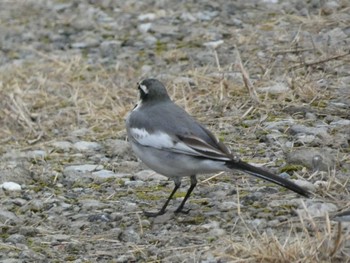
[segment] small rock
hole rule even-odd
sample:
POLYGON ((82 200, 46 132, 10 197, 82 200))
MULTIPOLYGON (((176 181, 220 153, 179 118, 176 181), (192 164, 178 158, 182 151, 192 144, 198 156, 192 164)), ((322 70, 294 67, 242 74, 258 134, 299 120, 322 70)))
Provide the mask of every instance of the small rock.
POLYGON ((29 206, 31 211, 35 212, 39 212, 42 211, 42 210, 44 206, 43 202, 41 200, 37 199, 33 200, 32 199, 29 206))
POLYGON ((120 235, 120 239, 125 242, 138 243, 140 240, 140 236, 134 229, 130 228, 131 229, 127 229, 120 235))
POLYGON ((217 229, 213 229, 209 231, 208 235, 212 237, 221 237, 225 235, 226 233, 226 231, 224 229, 220 228, 215 228, 217 229))
POLYGON ((205 21, 209 21, 211 20, 219 14, 219 12, 217 11, 202 11, 204 12, 199 12, 195 14, 195 17, 200 20, 205 21))
POLYGON ((0 185, 1 188, 8 191, 18 191, 22 190, 21 186, 18 184, 14 182, 4 182, 4 183, 0 185))
POLYGON ((327 138, 328 136, 329 138, 327 127, 309 127, 302 125, 298 124, 292 126, 289 131, 292 135, 301 134, 307 134, 316 135, 327 138))
POLYGON ((138 16, 138 20, 140 21, 144 21, 146 20, 151 21, 155 19, 157 17, 155 13, 147 13, 145 14, 141 14, 138 16))
POLYGON ((102 148, 101 145, 95 142, 81 141, 74 143, 73 147, 79 151, 85 152, 86 151, 96 151, 101 149, 102 148))
POLYGON ((229 211, 232 210, 237 209, 238 205, 236 202, 230 201, 223 201, 225 202, 220 202, 218 206, 219 210, 225 212, 225 211, 229 211))
POLYGON ((76 165, 68 166, 64 168, 64 172, 67 172, 72 171, 86 173, 84 172, 89 172, 98 171, 103 169, 103 167, 102 165, 98 165, 86 164, 84 165, 76 165))
POLYGON ((19 259, 23 260, 25 261, 18 261, 21 262, 42 262, 48 259, 47 258, 44 254, 38 253, 30 249, 24 249, 23 251, 22 249, 19 255, 19 259))
POLYGON ((99 214, 95 215, 91 215, 88 217, 88 221, 93 222, 110 222, 111 220, 111 219, 110 215, 106 214, 99 214))
POLYGON ((27 158, 32 159, 42 159, 46 157, 47 155, 47 153, 43 150, 33 150, 35 151, 30 151, 26 152, 27 158))
POLYGON ((97 200, 89 199, 84 199, 79 201, 82 207, 83 208, 87 210, 96 209, 96 208, 101 209, 105 206, 103 203, 97 200))
POLYGON ((152 23, 145 23, 138 25, 138 30, 142 33, 147 33, 151 28, 152 27, 152 23))
POLYGON ((103 41, 100 45, 100 52, 102 57, 115 58, 116 58, 119 50, 121 46, 121 42, 120 41, 112 40, 110 41, 103 41))
POLYGON ((267 223, 267 220, 265 219, 257 219, 259 218, 255 219, 248 222, 255 228, 262 228, 266 227, 267 223))
POLYGON ((342 119, 340 120, 331 122, 330 125, 331 126, 337 127, 340 126, 346 126, 350 125, 350 120, 346 119, 342 119))
POLYGON ((109 141, 108 139, 104 145, 109 156, 113 157, 118 156, 118 157, 122 157, 125 155, 129 155, 129 153, 131 150, 130 144, 126 141, 124 140, 112 140, 110 139, 109 141))
POLYGON ((303 149, 299 149, 292 152, 286 153, 286 159, 289 164, 295 164, 302 165, 310 169, 314 169, 315 161, 315 157, 319 158, 318 156, 320 156, 321 157, 317 163, 317 166, 318 170, 323 171, 327 171, 335 166, 335 158, 336 154, 331 152, 333 151, 326 148, 322 149, 310 148, 305 148, 303 149))
POLYGON ((169 179, 165 176, 159 174, 151 170, 143 170, 138 172, 134 175, 135 179, 136 179, 144 181, 152 181, 150 180, 157 181, 165 181, 169 179))
POLYGON ((5 242, 10 243, 16 244, 18 243, 22 244, 26 243, 26 239, 24 235, 18 234, 14 234, 10 235, 7 239, 6 237, 5 242))
POLYGON ((311 192, 314 192, 316 190, 316 186, 310 182, 306 181, 307 180, 303 180, 297 179, 299 180, 294 180, 294 183, 303 188, 311 192))
POLYGON ((174 215, 173 213, 169 211, 169 212, 159 216, 155 217, 153 221, 154 224, 160 224, 162 225, 167 223, 171 220, 174 215))
POLYGON ((65 241, 71 241, 71 239, 72 237, 68 235, 62 234, 54 234, 56 235, 52 235, 51 238, 54 241, 62 242, 65 241))
POLYGON ((224 43, 224 40, 219 40, 217 41, 212 41, 204 43, 203 44, 204 46, 209 47, 215 49, 224 43))
POLYGON ((73 147, 72 143, 71 143, 67 141, 59 141, 51 143, 51 146, 64 152, 69 152, 69 150, 73 147))
POLYGON ((5 210, 0 209, 0 222, 4 223, 10 221, 8 220, 15 222, 15 223, 19 223, 21 220, 12 212, 5 210))
POLYGON ((139 209, 137 204, 132 202, 125 201, 124 203, 123 201, 123 211, 128 212, 133 212, 139 209))
POLYGON ((292 119, 287 119, 285 120, 278 121, 272 122, 265 122, 264 125, 265 127, 263 128, 270 130, 278 130, 284 133, 285 127, 293 125, 295 121, 292 119))
POLYGON ((290 175, 288 173, 284 172, 282 173, 280 173, 279 176, 285 179, 290 179, 290 175))
POLYGON ((256 90, 261 93, 279 94, 286 93, 290 90, 288 86, 284 83, 277 83, 273 85, 272 86, 259 88, 256 90))
POLYGON ((306 212, 305 209, 297 209, 297 213, 304 217, 304 218, 309 216, 310 215, 312 217, 321 217, 332 212, 334 212, 338 210, 337 206, 332 203, 314 203, 314 201, 311 201, 306 203, 306 212))
POLYGON ((92 175, 100 178, 104 178, 103 179, 115 177, 116 178, 122 178, 130 176, 130 174, 122 173, 117 173, 117 174, 109 170, 99 170, 101 171, 92 172, 92 175))
POLYGON ((129 186, 134 188, 135 187, 140 187, 145 185, 145 182, 140 180, 131 180, 129 181, 125 181, 124 184, 125 186, 129 186))

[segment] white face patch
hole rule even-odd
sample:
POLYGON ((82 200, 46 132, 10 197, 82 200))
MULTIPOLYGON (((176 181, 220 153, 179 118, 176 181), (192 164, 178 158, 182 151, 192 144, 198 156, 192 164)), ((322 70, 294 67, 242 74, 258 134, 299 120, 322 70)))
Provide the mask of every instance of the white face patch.
POLYGON ((141 90, 142 88, 142 90, 145 94, 149 94, 147 93, 149 92, 147 87, 144 85, 140 84, 139 86, 141 90))

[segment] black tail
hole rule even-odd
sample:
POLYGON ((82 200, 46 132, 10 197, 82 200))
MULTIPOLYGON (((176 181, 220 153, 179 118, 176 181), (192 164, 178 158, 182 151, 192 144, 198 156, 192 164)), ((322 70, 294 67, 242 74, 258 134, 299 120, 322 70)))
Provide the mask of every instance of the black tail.
POLYGON ((240 170, 244 172, 257 177, 276 184, 286 188, 306 197, 309 197, 310 193, 306 190, 292 182, 288 180, 278 176, 270 172, 257 167, 251 165, 242 161, 238 161, 240 162, 227 162, 226 164, 228 168, 240 170))

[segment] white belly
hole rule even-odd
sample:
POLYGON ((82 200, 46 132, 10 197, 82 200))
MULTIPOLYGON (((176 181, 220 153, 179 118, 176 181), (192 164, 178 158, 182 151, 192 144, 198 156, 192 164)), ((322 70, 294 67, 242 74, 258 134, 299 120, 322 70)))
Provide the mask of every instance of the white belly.
POLYGON ((133 142, 131 144, 133 150, 137 156, 139 158, 150 168, 158 173, 166 176, 172 178, 195 175, 197 174, 217 172, 217 171, 228 170, 225 166, 225 162, 220 161, 216 161, 193 157, 193 156, 175 153, 141 145, 133 142))

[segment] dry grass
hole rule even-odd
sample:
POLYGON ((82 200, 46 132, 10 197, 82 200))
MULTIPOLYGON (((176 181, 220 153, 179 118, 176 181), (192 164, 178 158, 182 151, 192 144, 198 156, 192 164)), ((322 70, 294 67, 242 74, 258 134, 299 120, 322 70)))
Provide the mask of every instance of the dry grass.
MULTIPOLYGON (((231 245, 225 248, 225 253, 219 254, 232 262, 323 262, 350 262, 349 243, 349 228, 343 234, 341 223, 337 224, 331 223, 327 217, 317 222, 311 218, 308 220, 303 220, 301 225, 299 222, 289 223, 289 230, 286 231, 286 237, 280 234, 264 232, 260 234, 255 229, 254 233, 249 227, 245 228, 247 233, 245 237, 238 238, 240 242, 235 238, 230 242, 226 243, 231 245)), ((280 228, 286 228, 281 225, 280 228)))
POLYGON ((0 110, 0 124, 2 128, 0 132, 0 142, 10 142, 12 146, 24 146, 38 141, 45 142, 56 139, 58 135, 62 139, 68 136, 72 131, 84 128, 88 129, 95 140, 100 140, 106 137, 118 137, 124 130, 124 119, 131 106, 135 101, 136 89, 127 87, 136 85, 130 79, 136 80, 132 70, 116 68, 108 71, 102 68, 92 67, 82 61, 79 56, 65 61, 43 59, 40 63, 33 63, 20 66, 13 66, 0 72, 2 81, 0 92, 2 99, 0 110))

